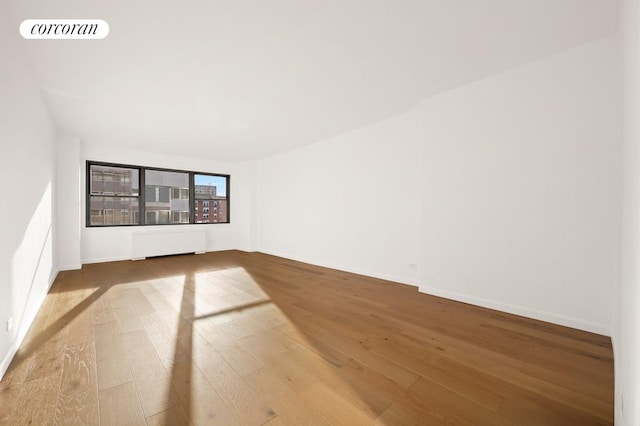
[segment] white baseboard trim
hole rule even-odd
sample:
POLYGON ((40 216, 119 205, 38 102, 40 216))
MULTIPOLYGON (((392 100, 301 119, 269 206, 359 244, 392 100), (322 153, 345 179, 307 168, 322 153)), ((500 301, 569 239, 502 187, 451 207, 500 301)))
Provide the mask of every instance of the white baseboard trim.
POLYGON ((39 300, 37 302, 37 308, 28 312, 28 317, 23 318, 22 323, 17 325, 19 329, 17 334, 9 349, 0 363, 0 380, 3 378, 24 339, 26 336, 33 322, 52 286, 60 270, 56 270, 52 275, 46 292, 39 296, 39 300))
POLYGON ((623 414, 622 400, 623 388, 622 365, 622 357, 620 349, 618 345, 619 342, 617 336, 620 331, 619 325, 614 325, 611 335, 612 349, 613 351, 614 367, 614 418, 615 424, 622 424, 624 419, 623 414))
POLYGON ((82 268, 82 264, 73 264, 71 265, 60 265, 58 269, 60 270, 58 271, 63 271, 78 270, 82 268))
POLYGON ((210 253, 217 252, 226 251, 237 250, 234 248, 221 248, 217 247, 219 248, 208 248, 205 253, 210 253))
POLYGON ((487 308, 556 324, 599 334, 607 336, 611 336, 611 328, 605 325, 579 319, 537 310, 500 302, 435 288, 423 286, 419 286, 419 292, 445 298, 487 308))
POLYGON ((250 249, 244 249, 238 248, 236 249, 231 249, 229 250, 233 250, 245 253, 258 253, 259 251, 254 249, 248 250, 250 249))
POLYGON ((345 265, 341 265, 333 263, 320 261, 271 250, 258 250, 259 252, 296 261, 313 265, 342 271, 389 281, 417 287, 419 286, 419 278, 406 277, 392 274, 388 274, 362 269, 349 267, 345 265))
POLYGON ((120 261, 131 260, 131 256, 126 256, 128 257, 118 257, 102 258, 88 259, 84 259, 82 260, 82 264, 102 263, 120 261))

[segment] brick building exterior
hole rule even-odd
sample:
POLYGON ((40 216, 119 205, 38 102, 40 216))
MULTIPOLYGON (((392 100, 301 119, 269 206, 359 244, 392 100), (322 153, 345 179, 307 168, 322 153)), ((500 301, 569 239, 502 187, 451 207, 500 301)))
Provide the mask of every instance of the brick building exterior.
POLYGON ((223 223, 228 222, 228 201, 226 197, 218 196, 217 193, 216 187, 212 185, 195 185, 195 223, 223 223))

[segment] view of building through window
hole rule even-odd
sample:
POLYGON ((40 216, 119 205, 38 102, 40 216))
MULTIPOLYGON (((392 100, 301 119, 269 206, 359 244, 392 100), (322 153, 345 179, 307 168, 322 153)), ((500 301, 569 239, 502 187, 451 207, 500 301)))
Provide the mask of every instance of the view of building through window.
POLYGON ((201 223, 229 223, 229 176, 181 171, 156 169, 139 166, 129 166, 88 162, 87 177, 87 226, 153 225, 201 223), (144 191, 140 188, 142 183, 144 191))
POLYGON ((163 171, 157 170, 145 170, 145 224, 152 224, 189 223, 189 173, 163 171))
POLYGON ((90 182, 90 225, 123 225, 140 224, 139 211, 139 169, 91 165, 90 170, 91 177, 90 182))
POLYGON ((228 222, 227 177, 221 176, 198 174, 194 174, 195 192, 195 223, 209 223, 228 222))

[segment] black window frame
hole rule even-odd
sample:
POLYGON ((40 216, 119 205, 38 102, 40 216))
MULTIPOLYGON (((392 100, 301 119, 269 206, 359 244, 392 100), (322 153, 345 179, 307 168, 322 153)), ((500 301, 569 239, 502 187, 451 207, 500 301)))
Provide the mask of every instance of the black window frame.
POLYGON ((206 225, 231 224, 231 207, 230 186, 231 175, 227 174, 186 170, 155 167, 86 160, 85 205, 85 227, 91 228, 130 227, 155 226, 174 226, 197 225, 206 225), (138 198, 138 215, 140 223, 136 224, 91 224, 91 199, 98 196, 105 197, 117 197, 119 196, 101 195, 92 195, 91 190, 91 166, 112 167, 134 169, 138 170, 138 196, 127 196, 127 198, 138 198), (145 176, 147 170, 166 172, 188 173, 189 183, 189 223, 146 224, 146 193, 145 176), (223 222, 196 223, 195 202, 195 175, 201 175, 221 177, 226 178, 227 221, 223 222))

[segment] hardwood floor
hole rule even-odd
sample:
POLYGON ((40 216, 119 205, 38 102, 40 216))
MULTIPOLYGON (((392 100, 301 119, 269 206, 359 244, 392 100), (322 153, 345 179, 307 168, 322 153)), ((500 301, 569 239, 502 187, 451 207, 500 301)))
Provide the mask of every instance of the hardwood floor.
POLYGON ((492 424, 515 425, 584 425, 613 423, 613 365, 610 338, 417 293, 416 288, 259 254, 230 251, 206 254, 87 265, 80 271, 61 272, 0 386, 0 424, 205 425, 286 425, 309 424, 329 425, 492 424))

